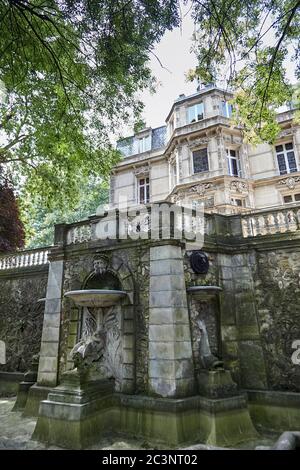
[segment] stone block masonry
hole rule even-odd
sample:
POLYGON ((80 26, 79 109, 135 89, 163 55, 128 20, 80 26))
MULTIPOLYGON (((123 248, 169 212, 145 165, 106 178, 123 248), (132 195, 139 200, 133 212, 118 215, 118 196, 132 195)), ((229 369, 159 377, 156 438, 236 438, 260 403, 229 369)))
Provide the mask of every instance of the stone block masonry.
POLYGON ((163 397, 180 397, 192 395, 195 387, 194 380, 191 340, 184 273, 182 251, 180 246, 172 245, 163 245, 150 248, 150 279, 149 302, 149 390, 150 394, 163 397))
POLYGON ((41 344, 40 357, 38 373, 38 384, 45 386, 53 386, 57 385, 58 364, 58 357, 60 330, 61 307, 61 303, 63 276, 63 261, 59 260, 51 262, 49 269, 48 283, 47 288, 45 311, 41 344))

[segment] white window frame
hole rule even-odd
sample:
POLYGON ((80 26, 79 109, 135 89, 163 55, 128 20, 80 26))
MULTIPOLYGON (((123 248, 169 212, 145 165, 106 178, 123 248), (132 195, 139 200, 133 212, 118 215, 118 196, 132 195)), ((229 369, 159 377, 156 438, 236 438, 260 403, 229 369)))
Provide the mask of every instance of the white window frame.
POLYGON ((228 172, 230 176, 238 177, 242 177, 241 163, 240 158, 240 154, 238 149, 230 147, 226 147, 226 151, 227 165, 228 172), (237 175, 233 174, 233 171, 231 159, 236 161, 237 171, 237 175), (231 151, 235 152, 236 156, 235 157, 231 155, 230 156, 230 151, 231 151))
POLYGON ((231 204, 237 207, 247 207, 246 204, 246 198, 238 197, 232 197, 231 200, 231 204), (241 205, 239 205, 235 202, 238 200, 242 201, 241 202, 241 205))
POLYGON ((149 175, 145 175, 137 178, 137 198, 138 204, 148 204, 150 201, 150 180, 149 175), (144 187, 144 199, 142 202, 140 196, 140 191, 141 187, 144 187), (147 186, 149 189, 149 197, 147 202, 147 198, 145 197, 147 193, 147 186), (142 186, 141 181, 143 180, 145 181, 143 185, 142 186), (148 179, 148 183, 147 181, 148 179))
POLYGON ((295 195, 300 195, 300 192, 296 192, 294 193, 286 194, 282 194, 282 202, 284 205, 298 203, 299 205, 300 201, 299 199, 298 202, 295 198, 295 195), (284 197, 288 197, 289 195, 292 199, 292 201, 290 202, 286 202, 284 201, 284 197))
POLYGON ((138 153, 143 153, 147 151, 150 151, 151 149, 150 135, 146 135, 142 137, 138 137, 137 140, 138 153))
POLYGON ((232 117, 232 113, 233 109, 231 104, 226 100, 222 100, 221 103, 221 115, 225 117, 230 118, 232 117), (225 107, 225 113, 224 115, 223 110, 225 107), (230 113, 229 111, 230 109, 230 113))
POLYGON ((187 123, 190 124, 197 122, 204 119, 205 114, 204 113, 204 104, 203 102, 199 102, 197 103, 196 103, 187 107, 187 123), (191 120, 190 117, 190 110, 191 110, 194 109, 194 116, 191 120), (200 110, 202 109, 202 113, 198 113, 198 107, 201 107, 200 110), (198 115, 201 114, 202 114, 202 118, 198 119, 198 115))
POLYGON ((299 167, 298 162, 295 146, 293 141, 287 141, 289 142, 279 143, 274 146, 276 159, 276 162, 279 174, 282 175, 298 172, 299 171, 299 167), (296 165, 296 171, 291 171, 290 168, 288 160, 287 153, 291 151, 293 151, 296 165), (283 154, 284 156, 285 164, 287 172, 285 173, 281 173, 280 170, 278 159, 278 154, 283 154), (293 149, 286 150, 285 146, 288 144, 292 144, 293 149), (277 146, 281 146, 283 147, 283 151, 277 151, 276 148, 277 146))
POLYGON ((171 163, 170 164, 170 169, 171 183, 171 187, 174 188, 177 184, 178 181, 177 176, 177 164, 176 159, 171 163))

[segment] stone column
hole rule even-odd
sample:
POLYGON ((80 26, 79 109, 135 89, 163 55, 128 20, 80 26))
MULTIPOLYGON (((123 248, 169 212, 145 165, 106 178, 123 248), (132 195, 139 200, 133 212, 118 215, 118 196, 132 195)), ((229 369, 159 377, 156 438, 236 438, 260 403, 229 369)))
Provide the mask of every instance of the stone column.
POLYGON ((166 397, 182 397, 192 395, 194 391, 194 376, 190 330, 183 262, 181 246, 167 244, 150 248, 150 269, 149 316, 149 388, 150 394, 166 397))
POLYGON ((63 260, 59 260, 50 262, 46 299, 42 336, 38 374, 38 385, 47 386, 57 386, 58 361, 59 341, 60 331, 61 303, 63 276, 63 260))

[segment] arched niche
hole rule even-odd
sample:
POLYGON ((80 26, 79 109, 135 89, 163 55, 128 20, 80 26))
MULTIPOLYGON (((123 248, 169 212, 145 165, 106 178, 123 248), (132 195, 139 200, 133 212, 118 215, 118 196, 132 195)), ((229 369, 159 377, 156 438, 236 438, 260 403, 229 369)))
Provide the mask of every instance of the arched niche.
POLYGON ((87 290, 91 289, 120 290, 122 289, 121 283, 116 274, 111 271, 107 271, 103 273, 97 273, 93 272, 93 273, 89 275, 84 284, 83 288, 87 290))
MULTIPOLYGON (((135 357, 135 337, 134 304, 133 306, 134 292, 132 275, 124 265, 115 270, 112 268, 108 267, 98 272, 94 270, 88 275, 82 284, 81 289, 88 290, 98 289, 109 290, 121 290, 126 291, 128 295, 122 299, 120 303, 111 309, 107 309, 103 319, 106 326, 112 330, 107 332, 109 337, 120 342, 117 349, 111 342, 110 347, 111 354, 120 353, 120 361, 118 365, 119 378, 117 391, 130 394, 135 392, 136 384, 135 357)), ((84 333, 86 320, 89 319, 89 313, 95 314, 92 308, 82 307, 78 309, 79 319, 77 333, 77 340, 78 342, 84 333)), ((109 362, 114 363, 110 356, 109 362)), ((69 368, 73 368, 72 363, 69 368)))

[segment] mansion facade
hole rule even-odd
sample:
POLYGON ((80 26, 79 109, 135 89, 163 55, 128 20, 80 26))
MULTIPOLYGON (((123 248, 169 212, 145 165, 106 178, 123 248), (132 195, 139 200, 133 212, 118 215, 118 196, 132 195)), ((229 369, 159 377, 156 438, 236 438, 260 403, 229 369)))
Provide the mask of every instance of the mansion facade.
POLYGON ((119 141, 117 147, 125 157, 113 169, 111 176, 110 203, 112 207, 118 206, 120 201, 125 198, 132 205, 166 201, 179 203, 183 200, 188 200, 194 207, 199 203, 204 203, 206 212, 215 212, 225 214, 232 214, 286 205, 292 205, 300 201, 300 127, 293 124, 293 109, 278 113, 277 119, 280 124, 281 131, 274 146, 262 143, 254 147, 244 142, 241 128, 233 126, 231 120, 232 108, 229 104, 232 94, 214 86, 207 86, 190 96, 181 95, 175 100, 167 117, 165 126, 153 129, 147 127, 135 135, 119 141))

